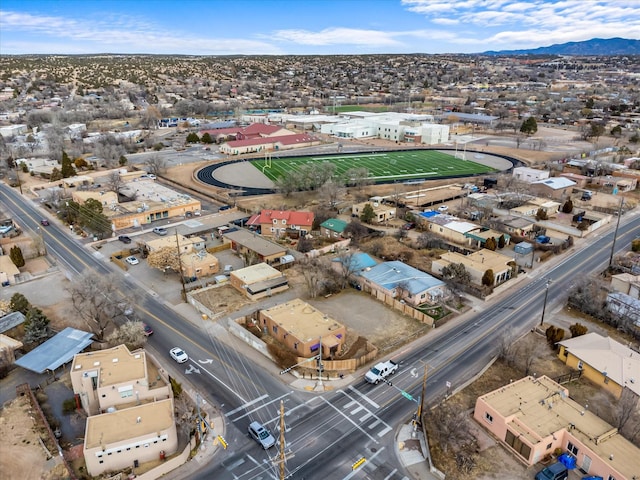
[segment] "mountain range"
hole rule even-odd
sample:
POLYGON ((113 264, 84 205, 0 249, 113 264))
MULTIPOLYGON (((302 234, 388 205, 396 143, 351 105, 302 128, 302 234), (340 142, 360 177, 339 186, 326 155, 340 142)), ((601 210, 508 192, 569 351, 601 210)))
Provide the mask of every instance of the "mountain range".
POLYGON ((584 56, 602 56, 625 55, 640 55, 640 40, 619 38, 602 39, 598 38, 594 38, 589 40, 578 42, 571 42, 532 49, 493 51, 488 51, 481 53, 484 55, 561 55, 584 56))

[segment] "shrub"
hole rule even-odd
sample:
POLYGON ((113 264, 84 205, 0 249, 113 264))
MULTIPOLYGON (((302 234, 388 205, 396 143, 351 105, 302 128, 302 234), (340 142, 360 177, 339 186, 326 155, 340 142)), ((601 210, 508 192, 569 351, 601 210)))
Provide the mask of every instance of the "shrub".
POLYGON ((63 401, 63 406, 62 411, 63 409, 63 414, 68 414, 73 413, 76 409, 76 402, 75 398, 72 397, 63 401))
POLYGON ((488 286, 492 286, 495 282, 495 278, 494 273, 492 269, 488 269, 484 274, 482 278, 482 285, 488 286))
POLYGON ((564 329, 557 327, 553 326, 549 326, 545 332, 546 337, 549 344, 551 348, 555 348, 555 344, 560 341, 564 338, 565 333, 564 329))
POLYGON ((587 333, 588 329, 587 327, 579 323, 577 323, 570 326, 569 329, 572 335, 572 337, 576 337, 584 335, 587 333))
POLYGON ((172 376, 170 380, 171 385, 174 396, 175 397, 179 397, 182 392, 182 388, 181 383, 177 382, 172 376))
POLYGON ((638 239, 634 239, 631 244, 632 250, 634 252, 640 252, 640 238, 636 238, 638 239))

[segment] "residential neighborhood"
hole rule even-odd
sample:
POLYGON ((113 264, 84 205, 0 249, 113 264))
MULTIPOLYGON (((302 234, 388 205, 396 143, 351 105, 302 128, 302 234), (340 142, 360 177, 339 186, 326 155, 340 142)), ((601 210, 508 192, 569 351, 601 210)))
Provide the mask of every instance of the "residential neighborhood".
POLYGON ((566 56, 376 54, 372 55, 193 56, 112 55, 0 55, 0 381, 3 435, 21 435, 0 450, 0 457, 18 458, 28 444, 35 469, 18 478, 314 478, 314 459, 330 448, 336 474, 323 470, 323 478, 489 478, 532 479, 545 468, 560 462, 567 478, 640 479, 640 230, 638 219, 640 164, 640 100, 637 89, 638 55, 566 56), (380 364, 393 365, 393 372, 364 382, 365 374, 380 364))

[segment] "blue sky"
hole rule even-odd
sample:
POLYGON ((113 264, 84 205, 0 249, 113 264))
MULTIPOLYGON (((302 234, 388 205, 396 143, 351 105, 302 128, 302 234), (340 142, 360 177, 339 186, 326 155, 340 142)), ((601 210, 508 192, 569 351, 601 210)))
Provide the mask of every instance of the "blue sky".
POLYGON ((618 37, 640 39, 640 0, 226 0, 1 0, 0 5, 0 54, 55 54, 127 53, 215 55, 252 54, 276 55, 285 54, 458 53, 471 53, 493 50, 532 48, 571 41, 618 37))

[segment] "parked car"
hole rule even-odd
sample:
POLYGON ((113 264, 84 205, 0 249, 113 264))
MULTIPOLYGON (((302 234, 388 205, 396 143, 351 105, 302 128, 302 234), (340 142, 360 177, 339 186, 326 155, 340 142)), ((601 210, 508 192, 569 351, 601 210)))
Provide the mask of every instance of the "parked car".
POLYGON ((143 323, 143 334, 148 337, 149 336, 153 334, 153 330, 150 326, 145 323, 143 323))
POLYGON ((126 244, 130 244, 132 242, 131 238, 125 235, 120 235, 118 238, 118 240, 126 244))
POLYGON ((416 225, 414 222, 411 222, 404 224, 402 227, 403 230, 408 230, 413 229, 417 226, 416 225))
POLYGON ((248 429, 250 436, 260 444, 265 450, 275 445, 275 439, 267 429, 258 422, 254 421, 249 425, 248 429))
POLYGON ((546 467, 535 475, 535 480, 566 480, 568 476, 568 470, 566 466, 559 462, 553 464, 546 467))
POLYGON ((178 363, 184 363, 188 361, 189 360, 188 356, 182 349, 178 347, 174 347, 169 352, 171 357, 178 363))
POLYGON ((448 206, 446 205, 442 205, 438 207, 438 211, 440 212, 444 212, 448 210, 448 206))
POLYGON ((219 207, 219 211, 222 211, 227 210, 232 208, 231 206, 227 205, 223 205, 219 207))
POLYGON ((232 265, 225 265, 223 272, 225 276, 230 276, 231 273, 234 269, 232 265))
POLYGON ((168 234, 168 230, 162 227, 156 227, 154 228, 153 229, 153 233, 158 234, 156 235, 164 236, 168 234))
POLYGON ((139 260, 134 256, 127 256, 125 260, 128 264, 133 265, 137 265, 139 264, 139 260))
POLYGON ((49 221, 46 219, 42 219, 40 222, 42 226, 49 226, 49 221))

